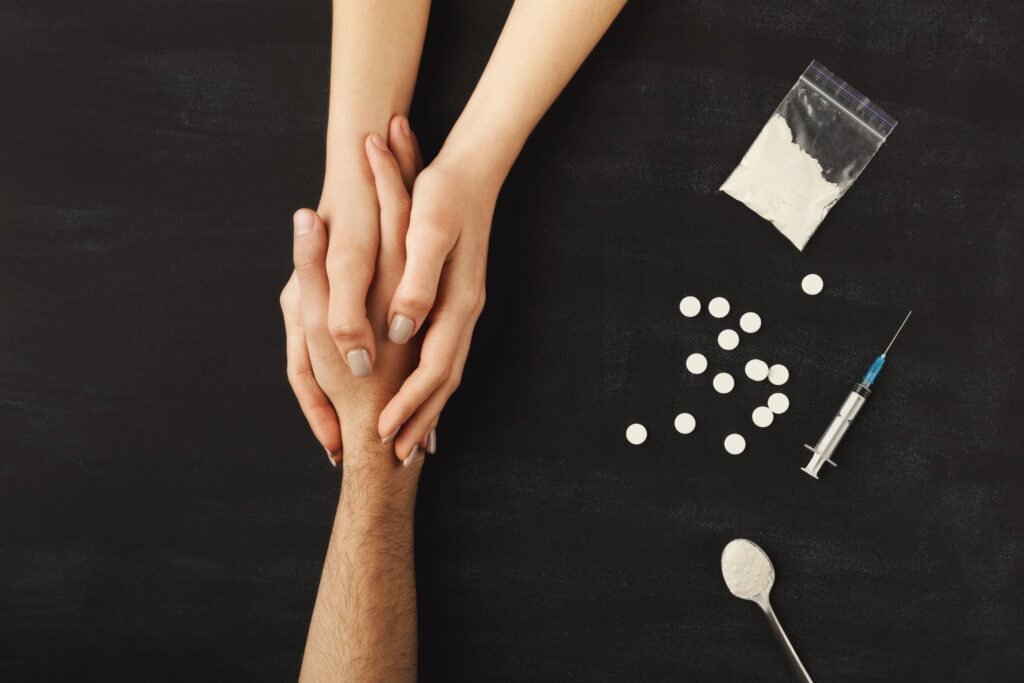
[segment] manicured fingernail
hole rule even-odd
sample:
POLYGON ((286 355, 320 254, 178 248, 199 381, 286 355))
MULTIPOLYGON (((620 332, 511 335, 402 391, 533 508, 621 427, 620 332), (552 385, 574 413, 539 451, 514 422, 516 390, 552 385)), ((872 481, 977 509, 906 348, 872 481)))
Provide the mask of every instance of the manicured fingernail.
POLYGON ((390 443, 396 436, 400 428, 396 427, 391 433, 381 439, 381 443, 384 444, 390 443))
POLYGON ((378 133, 373 133, 370 137, 373 145, 379 149, 383 151, 388 151, 387 145, 382 137, 378 133))
POLYGON ((436 428, 430 430, 427 438, 426 451, 429 454, 435 454, 437 446, 436 428))
POLYGON ((397 313, 392 320, 389 327, 388 336, 393 343, 402 344, 406 343, 411 336, 415 323, 411 318, 397 313))
POLYGON ((411 132, 410 125, 408 119, 403 117, 400 123, 400 128, 402 132, 405 136, 410 136, 411 132))
POLYGON ((372 363, 368 351, 364 348, 360 348, 347 353, 347 357, 352 373, 357 377, 364 377, 369 375, 372 371, 372 363))
POLYGON ((416 461, 421 453, 419 445, 415 445, 412 449, 407 457, 403 461, 403 466, 408 467, 412 466, 416 461))
POLYGON ((293 216, 294 236, 302 236, 312 232, 314 225, 313 217, 309 211, 299 211, 293 216))

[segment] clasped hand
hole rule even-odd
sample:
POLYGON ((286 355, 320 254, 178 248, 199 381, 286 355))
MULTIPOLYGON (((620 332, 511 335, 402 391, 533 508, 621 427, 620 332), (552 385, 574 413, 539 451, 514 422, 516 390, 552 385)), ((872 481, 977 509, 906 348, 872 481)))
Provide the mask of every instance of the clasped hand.
POLYGON ((365 138, 365 159, 354 159, 344 177, 327 177, 318 210, 301 209, 294 216, 294 272, 280 295, 286 330, 289 381, 313 432, 335 463, 354 445, 392 443, 395 456, 408 466, 417 462, 421 453, 436 449, 436 428, 442 408, 460 383, 473 331, 484 304, 487 247, 496 194, 442 153, 423 170, 418 145, 405 117, 395 116, 389 126, 389 143, 376 133, 365 138))

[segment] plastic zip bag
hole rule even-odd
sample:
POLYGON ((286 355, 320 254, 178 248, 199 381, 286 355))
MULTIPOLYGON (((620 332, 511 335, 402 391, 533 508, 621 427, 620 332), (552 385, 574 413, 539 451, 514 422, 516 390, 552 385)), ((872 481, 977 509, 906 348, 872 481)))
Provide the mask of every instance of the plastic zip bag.
POLYGON ((780 104, 736 168, 720 188, 770 222, 801 251, 827 213, 854 182, 897 124, 896 120, 818 62, 813 60, 780 104))

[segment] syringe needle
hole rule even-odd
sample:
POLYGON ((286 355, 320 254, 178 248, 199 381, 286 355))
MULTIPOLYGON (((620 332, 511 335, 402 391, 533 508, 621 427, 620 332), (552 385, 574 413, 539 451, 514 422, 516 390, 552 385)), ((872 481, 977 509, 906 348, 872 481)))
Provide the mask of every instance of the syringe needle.
POLYGON ((906 317, 896 332, 896 333, 883 353, 882 356, 886 356, 888 352, 891 348, 894 342, 902 330, 910 316, 913 311, 909 311, 906 317))

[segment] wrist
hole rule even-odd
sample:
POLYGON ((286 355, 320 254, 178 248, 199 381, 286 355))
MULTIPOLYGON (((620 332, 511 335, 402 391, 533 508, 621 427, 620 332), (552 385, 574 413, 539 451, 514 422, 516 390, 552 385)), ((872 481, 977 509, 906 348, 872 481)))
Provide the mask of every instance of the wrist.
POLYGON ((511 147, 494 136, 476 136, 468 126, 461 128, 456 124, 431 166, 444 168, 449 173, 458 177, 465 186, 472 187, 478 192, 495 201, 504 182, 519 151, 518 147, 511 147))

